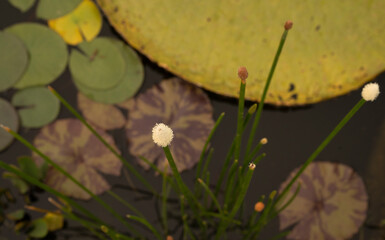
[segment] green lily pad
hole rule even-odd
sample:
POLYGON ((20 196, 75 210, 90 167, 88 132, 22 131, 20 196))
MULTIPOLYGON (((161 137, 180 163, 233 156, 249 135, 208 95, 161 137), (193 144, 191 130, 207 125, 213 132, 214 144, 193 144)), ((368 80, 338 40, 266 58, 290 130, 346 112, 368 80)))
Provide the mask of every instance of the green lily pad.
MULTIPOLYGON (((36 147, 53 161, 60 165, 60 166, 95 194, 100 194, 111 188, 108 183, 99 172, 118 176, 122 166, 122 162, 110 151, 77 119, 60 119, 42 128, 36 137, 33 142, 36 147)), ((64 194, 79 199, 90 199, 91 196, 76 185, 70 180, 52 167, 47 170, 45 177, 44 182, 51 187, 64 194)), ((110 144, 116 148, 113 138, 99 129, 98 133, 110 144)), ((44 161, 39 155, 33 153, 33 158, 39 167, 44 161)))
POLYGON ((66 1, 60 0, 40 0, 38 6, 37 5, 36 15, 40 18, 48 20, 49 19, 53 19, 58 18, 74 10, 82 1, 83 0, 64 0, 66 1))
POLYGON ((100 128, 106 130, 110 130, 124 127, 126 120, 122 113, 119 109, 112 105, 100 103, 95 102, 89 99, 79 92, 77 96, 78 107, 82 112, 87 121, 100 128))
POLYGON ((28 55, 27 50, 22 41, 15 36, 9 33, 4 32, 0 32, 0 85, 0 91, 3 91, 11 87, 20 79, 26 68, 28 63, 28 55))
POLYGON ((20 220, 24 217, 25 213, 24 209, 19 209, 17 210, 7 214, 7 218, 14 221, 20 220))
POLYGON ((282 33, 284 23, 288 20, 294 21, 294 27, 290 31, 265 102, 280 105, 299 105, 317 102, 347 93, 357 88, 377 75, 385 69, 385 22, 383 16, 384 0, 372 0, 340 1, 330 0, 309 2, 305 4, 300 0, 286 0, 278 1, 262 0, 258 1, 254 0, 224 1, 220 0, 195 1, 151 0, 139 5, 137 0, 97 0, 112 26, 134 47, 166 69, 187 80, 216 93, 234 97, 238 97, 239 83, 237 76, 238 66, 246 66, 250 72, 247 81, 246 99, 259 101, 282 33))
POLYGON ((32 7, 35 2, 35 0, 8 0, 8 2, 14 6, 14 7, 18 9, 22 12, 26 12, 27 11, 32 7))
POLYGON ((32 86, 43 85, 48 84, 55 80, 64 70, 66 66, 68 54, 66 45, 60 36, 50 29, 41 24, 33 23, 19 23, 5 29, 5 31, 14 34, 21 39, 27 48, 30 60, 25 73, 15 86, 17 88, 24 88, 32 86))
MULTIPOLYGON (((0 98, 0 123, 8 127, 14 131, 17 132, 19 127, 19 121, 17 113, 13 106, 6 101, 6 100, 0 98)), ((6 148, 12 142, 13 138, 13 136, 7 132, 1 129, 0 130, 0 151, 6 148)))
POLYGON ((27 233, 30 237, 37 238, 41 238, 45 237, 48 233, 48 226, 46 222, 43 218, 39 218, 41 219, 37 219, 31 222, 31 226, 29 226, 33 229, 27 233))
POLYGON ((97 38, 90 42, 83 42, 77 46, 81 51, 72 49, 70 57, 69 65, 71 73, 74 79, 86 87, 97 90, 105 90, 110 89, 118 85, 118 84, 123 78, 125 71, 125 62, 121 52, 119 50, 111 41, 106 38, 97 38))
POLYGON ((64 218, 63 214, 59 213, 55 213, 49 212, 44 215, 44 220, 46 221, 48 228, 49 231, 56 231, 62 229, 64 225, 64 218))
MULTIPOLYGON (((368 198, 363 181, 351 167, 342 164, 327 162, 315 162, 310 164, 298 179, 294 186, 300 183, 301 187, 298 194, 290 205, 279 214, 280 231, 290 226, 295 225, 291 232, 287 237, 289 239, 300 239, 315 240, 324 239, 335 240, 350 239, 359 229, 364 222, 368 205, 368 198)), ((291 173, 289 177, 281 186, 281 192, 298 170, 298 168, 291 173)), ((286 198, 289 199, 297 189, 293 187, 286 198)))
POLYGON ((59 113, 60 107, 60 103, 58 99, 46 88, 42 87, 33 87, 21 90, 15 93, 12 99, 12 104, 15 106, 21 108, 18 110, 21 120, 21 124, 25 127, 32 128, 36 128, 41 127, 51 122, 56 119, 59 113))
POLYGON ((18 163, 21 171, 37 179, 41 179, 43 175, 42 171, 41 170, 36 164, 32 158, 27 156, 23 156, 18 158, 18 163))
POLYGON ((119 50, 122 54, 126 65, 126 69, 122 80, 114 87, 110 89, 104 90, 98 90, 88 87, 84 85, 79 81, 75 77, 74 82, 79 91, 80 91, 89 98, 95 101, 108 104, 120 103, 135 95, 138 91, 143 83, 144 77, 144 72, 143 65, 138 55, 127 45, 121 41, 112 38, 108 38, 119 50))
MULTIPOLYGON (((156 164, 161 170, 168 166, 168 162, 164 154, 163 149, 155 144, 152 139, 152 129, 156 123, 165 123, 174 131, 174 139, 169 148, 173 154, 175 162, 179 171, 190 169, 198 162, 204 144, 214 124, 212 117, 212 107, 206 94, 200 89, 188 83, 174 77, 173 79, 165 80, 133 99, 128 100, 124 105, 128 110, 128 118, 126 126, 126 134, 129 141, 128 147, 131 154, 135 156, 138 163, 147 170, 150 166, 140 159, 141 155, 156 164)), ((169 168, 167 172, 172 172, 169 168)))

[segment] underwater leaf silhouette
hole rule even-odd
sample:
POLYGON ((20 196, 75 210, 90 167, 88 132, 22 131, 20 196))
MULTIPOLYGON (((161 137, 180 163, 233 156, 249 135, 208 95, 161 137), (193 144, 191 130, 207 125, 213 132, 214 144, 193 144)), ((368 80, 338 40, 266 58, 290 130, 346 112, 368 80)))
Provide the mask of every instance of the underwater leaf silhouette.
POLYGON ((142 156, 156 164, 160 169, 164 169, 168 163, 161 147, 157 146, 152 139, 152 129, 156 123, 165 123, 174 131, 174 138, 170 148, 179 171, 190 169, 198 162, 201 151, 210 131, 214 124, 212 117, 212 107, 206 94, 200 89, 177 78, 164 80, 133 99, 128 100, 124 105, 128 110, 128 118, 126 126, 126 132, 129 143, 128 146, 130 153, 135 156, 138 163, 146 169, 150 167, 138 157, 142 156))
MULTIPOLYGON (((366 217, 367 204, 368 199, 363 181, 349 166, 342 164, 327 162, 312 162, 297 180, 301 185, 300 191, 292 203, 284 210, 279 214, 280 230, 284 229, 295 224, 290 234, 287 235, 287 239, 308 240, 341 240, 350 239, 358 230, 363 223, 366 217)), ((281 192, 299 169, 295 169, 281 186, 281 192)), ((294 194, 296 187, 293 187, 286 198, 288 199, 294 194)), ((298 185, 294 182, 294 186, 298 185)))
MULTIPOLYGON (((96 194, 100 194, 109 189, 110 185, 106 181, 98 172, 119 176, 122 164, 120 160, 113 154, 77 119, 60 119, 42 128, 34 140, 34 145, 42 152, 59 165, 76 179, 96 194)), ((44 182, 50 186, 66 195, 81 199, 88 199, 91 197, 71 181, 52 167, 47 170, 44 182)), ((110 144, 116 148, 112 137, 99 129, 99 134, 110 144)), ((39 166, 44 160, 35 153, 32 156, 39 166)))
POLYGON ((79 92, 77 96, 78 107, 82 112, 87 121, 100 128, 106 130, 110 130, 114 129, 121 128, 125 125, 126 121, 125 117, 120 110, 113 105, 94 102, 79 92))
POLYGON ((238 97, 239 81, 235 76, 234 68, 245 65, 250 71, 246 93, 246 99, 260 101, 263 89, 286 20, 292 20, 294 25, 289 35, 278 64, 265 101, 278 105, 300 105, 317 102, 344 94, 357 88, 377 75, 385 69, 385 40, 385 23, 384 18, 385 0, 371 0, 339 1, 331 0, 304 2, 300 0, 239 0, 233 1, 211 0, 202 1, 180 0, 147 0, 145 4, 141 4, 136 0, 97 0, 112 26, 135 48, 163 67, 186 80, 214 92, 233 97, 238 97))

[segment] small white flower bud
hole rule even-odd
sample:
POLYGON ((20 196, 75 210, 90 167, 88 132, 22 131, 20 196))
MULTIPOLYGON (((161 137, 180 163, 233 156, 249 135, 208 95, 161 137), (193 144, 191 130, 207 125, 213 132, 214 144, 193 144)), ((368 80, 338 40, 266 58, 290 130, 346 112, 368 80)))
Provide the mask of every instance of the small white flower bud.
POLYGON ((361 94, 363 99, 367 101, 374 101, 378 96, 380 92, 379 89, 379 85, 376 83, 367 83, 362 90, 361 94))
POLYGON ((264 145, 268 143, 268 139, 266 138, 262 138, 260 141, 261 144, 264 145))
POLYGON ((251 162, 251 164, 250 162, 248 166, 250 170, 254 170, 256 166, 255 164, 251 162))
POLYGON ((152 138, 154 142, 155 143, 159 146, 161 147, 165 147, 169 145, 171 142, 173 138, 173 130, 169 127, 166 125, 162 123, 156 123, 152 130, 152 138))

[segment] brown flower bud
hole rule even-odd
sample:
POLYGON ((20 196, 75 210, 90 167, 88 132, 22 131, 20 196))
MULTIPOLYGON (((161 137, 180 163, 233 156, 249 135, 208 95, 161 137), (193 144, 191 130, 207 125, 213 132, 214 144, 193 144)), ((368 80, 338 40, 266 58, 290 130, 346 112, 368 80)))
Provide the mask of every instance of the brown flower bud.
POLYGON ((254 209, 256 212, 260 212, 263 211, 263 210, 265 206, 263 202, 257 202, 254 207, 254 209))
POLYGON ((242 82, 243 83, 245 83, 245 81, 248 77, 248 72, 246 68, 247 67, 241 66, 243 67, 239 67, 238 71, 238 75, 242 82))
POLYGON ((289 20, 287 21, 286 22, 284 26, 285 30, 290 30, 292 28, 293 24, 293 22, 289 20))

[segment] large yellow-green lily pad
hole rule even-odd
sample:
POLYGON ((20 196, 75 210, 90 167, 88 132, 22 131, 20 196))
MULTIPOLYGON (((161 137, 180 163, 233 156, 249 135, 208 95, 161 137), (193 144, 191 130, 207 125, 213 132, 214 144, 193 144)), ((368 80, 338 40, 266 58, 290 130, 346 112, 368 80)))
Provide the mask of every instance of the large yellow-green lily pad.
POLYGON ((265 80, 268 74, 286 20, 292 20, 295 24, 289 35, 276 70, 266 102, 278 105, 299 105, 316 102, 344 94, 357 88, 380 73, 385 67, 385 23, 383 16, 385 0, 373 0, 337 1, 331 0, 306 2, 298 0, 234 0, 230 1, 214 0, 199 1, 183 0, 148 0, 144 2, 133 0, 97 0, 110 22, 129 43, 158 64, 183 78, 207 89, 227 96, 237 96, 239 85, 237 70, 239 66, 245 66, 249 69, 246 97, 251 100, 260 100, 265 80))

